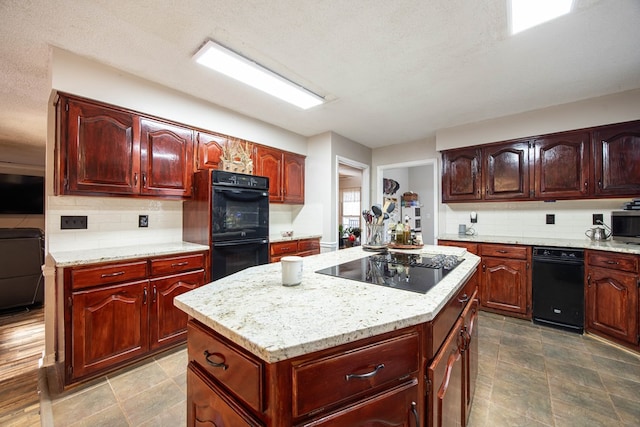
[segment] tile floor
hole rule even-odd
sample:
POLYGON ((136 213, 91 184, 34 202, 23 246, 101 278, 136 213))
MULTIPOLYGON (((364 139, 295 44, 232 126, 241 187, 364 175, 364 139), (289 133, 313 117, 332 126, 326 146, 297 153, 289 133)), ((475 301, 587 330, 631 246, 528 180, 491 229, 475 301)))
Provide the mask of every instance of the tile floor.
MULTIPOLYGON (((547 426, 551 427, 588 426, 640 426, 640 357, 602 342, 589 336, 583 336, 534 325, 530 322, 482 312, 479 323, 479 376, 470 421, 471 427, 547 426)), ((54 426, 184 426, 186 417, 185 391, 186 387, 185 367, 187 363, 186 350, 184 346, 144 363, 107 376, 57 396, 49 396, 54 426)))

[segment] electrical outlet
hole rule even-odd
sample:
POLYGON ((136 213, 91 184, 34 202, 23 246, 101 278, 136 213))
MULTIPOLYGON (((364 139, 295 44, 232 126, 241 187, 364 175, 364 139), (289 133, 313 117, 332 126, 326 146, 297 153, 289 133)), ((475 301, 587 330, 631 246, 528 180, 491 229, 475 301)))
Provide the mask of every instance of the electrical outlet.
POLYGON ((148 215, 139 215, 139 227, 148 227, 148 215))
POLYGON ((555 224, 555 214, 546 214, 546 224, 555 224))
POLYGON ((87 229, 87 216, 61 216, 61 223, 60 228, 64 230, 65 229, 87 229))
POLYGON ((595 225, 601 225, 601 224, 603 221, 603 214, 593 214, 592 217, 593 217, 592 224, 595 225))

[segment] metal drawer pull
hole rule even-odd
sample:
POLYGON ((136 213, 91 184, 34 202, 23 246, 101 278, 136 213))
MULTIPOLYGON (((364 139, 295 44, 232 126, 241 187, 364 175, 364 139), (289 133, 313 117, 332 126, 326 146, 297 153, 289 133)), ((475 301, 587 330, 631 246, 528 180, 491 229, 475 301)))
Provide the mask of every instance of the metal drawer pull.
POLYGON ((120 272, 116 272, 108 274, 103 274, 102 273, 101 278, 105 278, 117 276, 125 274, 125 271, 118 271, 120 272))
POLYGON ((500 253, 504 254, 508 252, 507 250, 497 250, 498 253, 500 253))
POLYGON ((175 263, 171 264, 172 267, 175 267, 188 265, 188 263, 186 260, 185 262, 175 263))
POLYGON ((465 303, 469 301, 469 297, 465 292, 458 300, 459 303, 465 303))
POLYGON ((617 265, 619 263, 616 261, 609 260, 608 259, 607 264, 612 264, 613 266, 613 264, 617 265))
POLYGON ((376 375, 379 371, 385 367, 384 364, 380 364, 376 366, 374 370, 368 373, 364 374, 347 374, 345 377, 348 382, 351 378, 357 379, 364 379, 372 377, 376 375))
POLYGON ((226 370, 228 369, 228 365, 224 363, 224 360, 225 360, 222 354, 218 353, 209 353, 206 349, 204 352, 205 359, 208 364, 213 367, 218 368, 223 368, 221 369, 226 370), (216 356, 222 359, 223 361, 223 362, 219 363, 213 361, 208 358, 211 356, 216 356))
POLYGON ((415 422, 416 427, 419 427, 420 423, 419 422, 419 415, 417 410, 417 406, 416 402, 411 401, 411 410, 413 414, 415 422))

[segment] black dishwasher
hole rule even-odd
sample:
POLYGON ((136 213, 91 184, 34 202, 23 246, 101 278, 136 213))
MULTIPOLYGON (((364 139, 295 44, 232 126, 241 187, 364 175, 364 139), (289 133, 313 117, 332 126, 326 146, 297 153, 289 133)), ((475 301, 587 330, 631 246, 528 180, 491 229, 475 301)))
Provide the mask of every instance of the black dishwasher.
POLYGON ((533 279, 532 286, 533 322, 583 334, 584 324, 584 250, 580 249, 552 247, 533 247, 533 279))

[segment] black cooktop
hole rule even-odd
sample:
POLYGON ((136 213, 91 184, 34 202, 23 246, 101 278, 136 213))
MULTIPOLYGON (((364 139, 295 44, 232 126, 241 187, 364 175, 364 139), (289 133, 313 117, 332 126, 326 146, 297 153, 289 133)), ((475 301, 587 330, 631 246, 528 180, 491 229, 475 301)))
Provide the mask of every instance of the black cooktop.
POLYGON ((418 254, 392 253, 377 254, 316 271, 318 273, 368 283, 420 293, 427 293, 432 288, 461 262, 457 257, 444 255, 424 256, 418 254))

